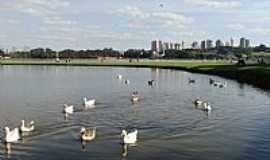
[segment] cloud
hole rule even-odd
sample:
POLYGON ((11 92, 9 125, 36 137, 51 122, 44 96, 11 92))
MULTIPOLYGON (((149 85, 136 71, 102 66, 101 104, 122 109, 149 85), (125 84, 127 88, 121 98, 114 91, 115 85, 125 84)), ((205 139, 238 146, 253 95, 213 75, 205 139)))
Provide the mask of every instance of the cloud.
POLYGON ((238 1, 234 1, 222 0, 184 0, 185 3, 193 6, 204 7, 216 9, 227 9, 236 8, 240 6, 242 4, 238 1))
POLYGON ((270 29, 268 28, 256 27, 258 28, 250 29, 251 32, 262 36, 270 36, 270 29))
POLYGON ((78 23, 75 21, 70 20, 66 20, 61 17, 53 16, 49 17, 44 17, 43 22, 48 25, 71 25, 75 24, 74 25, 78 23))
POLYGON ((2 2, 1 3, 0 10, 6 10, 20 12, 29 14, 35 16, 44 16, 50 14, 55 13, 60 9, 66 8, 66 7, 70 6, 70 4, 69 0, 10 0, 2 2))
POLYGON ((171 12, 147 12, 140 9, 136 7, 132 7, 128 6, 127 7, 118 9, 112 12, 111 14, 119 16, 122 16, 127 18, 129 22, 129 25, 135 27, 145 27, 149 26, 154 27, 166 27, 183 28, 187 26, 189 24, 193 22, 193 18, 185 16, 184 15, 171 12))
POLYGON ((246 27, 242 24, 231 24, 227 25, 227 28, 231 30, 238 31, 244 30, 246 27))

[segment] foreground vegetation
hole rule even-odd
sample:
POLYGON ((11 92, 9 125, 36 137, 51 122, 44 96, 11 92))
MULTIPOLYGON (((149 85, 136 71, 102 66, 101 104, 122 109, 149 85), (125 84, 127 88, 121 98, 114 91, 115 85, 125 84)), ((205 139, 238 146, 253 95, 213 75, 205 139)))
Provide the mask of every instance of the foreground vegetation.
POLYGON ((270 65, 266 64, 256 64, 238 65, 234 63, 227 61, 219 61, 211 60, 213 61, 195 60, 159 60, 137 59, 133 59, 132 61, 129 59, 111 59, 81 59, 61 60, 58 62, 53 59, 17 59, 1 60, 1 65, 50 65, 73 66, 102 66, 140 67, 160 68, 173 69, 179 69, 197 73, 202 73, 221 76, 222 77, 233 79, 243 83, 248 83, 261 88, 266 89, 270 89, 270 65))

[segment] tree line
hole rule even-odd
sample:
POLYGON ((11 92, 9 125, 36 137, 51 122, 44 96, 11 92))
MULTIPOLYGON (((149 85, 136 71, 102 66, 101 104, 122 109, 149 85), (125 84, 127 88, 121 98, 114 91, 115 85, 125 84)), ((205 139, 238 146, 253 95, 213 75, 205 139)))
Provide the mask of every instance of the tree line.
MULTIPOLYGON (((8 54, 1 50, 0 51, 0 56, 9 56, 13 58, 33 58, 46 59, 46 58, 50 59, 54 58, 73 59, 78 58, 82 59, 87 58, 110 57, 123 58, 151 58, 155 57, 151 50, 137 49, 130 49, 123 52, 118 51, 111 48, 98 49, 94 50, 81 50, 65 49, 57 52, 49 48, 36 48, 29 51, 19 51, 13 52, 8 54)), ((270 49, 264 45, 260 45, 253 48, 244 48, 246 49, 241 48, 225 47, 213 48, 205 50, 192 49, 176 50, 170 49, 163 52, 157 54, 156 56, 160 58, 173 59, 222 59, 230 57, 234 57, 238 58, 242 56, 243 54, 252 57, 254 53, 262 53, 260 52, 267 53, 264 56, 269 54, 270 58, 270 49)))

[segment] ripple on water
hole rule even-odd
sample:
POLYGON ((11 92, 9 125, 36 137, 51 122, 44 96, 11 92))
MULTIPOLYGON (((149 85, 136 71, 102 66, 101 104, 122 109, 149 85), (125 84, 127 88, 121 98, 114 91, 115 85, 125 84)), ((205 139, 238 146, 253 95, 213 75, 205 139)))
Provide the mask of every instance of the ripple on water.
MULTIPOLYGON (((209 77, 205 75, 194 74, 178 71, 147 69, 106 68, 84 67, 74 67, 4 66, 0 71, 1 88, 0 93, 0 137, 4 137, 3 126, 9 126, 13 128, 19 125, 21 119, 32 120, 36 121, 36 131, 26 136, 16 144, 12 144, 11 159, 71 159, 75 157, 82 159, 122 159, 122 149, 120 134, 122 129, 132 130, 139 129, 139 140, 136 147, 128 147, 128 159, 223 159, 269 159, 269 125, 269 95, 248 86, 241 86, 236 82, 214 77, 219 80, 228 82, 228 88, 221 89, 209 86, 209 77), (97 127, 97 138, 93 141, 82 145, 79 139, 80 126, 97 127), (209 101, 213 107, 213 111, 209 113, 196 109, 192 102, 196 97, 201 97, 209 101), (94 109, 85 109, 82 105, 82 97, 97 98, 97 103, 94 109), (62 112, 64 102, 75 106, 75 113, 64 119, 62 112), (130 94, 136 88, 142 98, 138 104, 133 105, 130 100, 130 94), (114 78, 118 73, 131 80, 131 84, 127 86, 114 78), (153 87, 147 87, 147 81, 151 79, 155 79, 157 84, 153 87), (196 84, 190 86, 186 81, 191 77, 196 79, 196 84)), ((9 158, 4 152, 5 146, 1 143, 0 159, 9 158)))

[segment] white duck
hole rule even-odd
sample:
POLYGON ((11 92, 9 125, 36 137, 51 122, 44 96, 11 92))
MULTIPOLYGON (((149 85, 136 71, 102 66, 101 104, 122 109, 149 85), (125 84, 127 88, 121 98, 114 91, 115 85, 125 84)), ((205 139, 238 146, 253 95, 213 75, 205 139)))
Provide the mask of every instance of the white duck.
POLYGON ((17 142, 20 138, 19 129, 17 128, 13 128, 15 129, 11 130, 7 127, 5 127, 5 142, 8 143, 17 142))
POLYGON ((132 95, 131 98, 132 103, 136 103, 139 102, 140 99, 138 95, 132 95))
POLYGON ((29 122, 31 123, 25 124, 25 120, 22 120, 21 122, 20 131, 23 132, 30 132, 34 131, 35 127, 34 126, 34 121, 29 122))
POLYGON ((134 144, 138 141, 137 140, 138 131, 136 130, 130 133, 126 133, 128 132, 126 130, 122 130, 122 132, 121 136, 123 136, 123 140, 124 144, 134 144))
POLYGON ((134 91, 131 96, 131 99, 132 103, 135 103, 139 101, 140 99, 138 91, 134 91))
POLYGON ((84 127, 82 127, 80 132, 81 136, 81 140, 86 141, 90 141, 95 139, 96 135, 96 128, 87 128, 87 129, 84 127))
POLYGON ((64 104, 64 108, 63 112, 66 114, 73 114, 74 110, 74 106, 72 105, 68 106, 67 104, 64 104))
POLYGON ((211 105, 207 102, 204 102, 203 105, 203 110, 207 112, 210 112, 212 109, 211 105))
POLYGON ((83 99, 83 105, 86 107, 93 107, 95 105, 96 101, 95 99, 87 100, 87 99, 85 96, 83 99))
POLYGON ((194 101, 194 104, 198 106, 199 106, 203 104, 203 101, 198 98, 194 101))
POLYGON ((117 74, 117 79, 121 80, 123 77, 123 76, 119 74, 118 76, 117 74))

